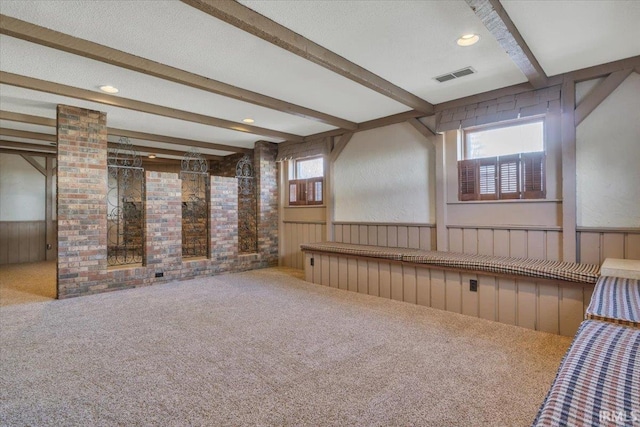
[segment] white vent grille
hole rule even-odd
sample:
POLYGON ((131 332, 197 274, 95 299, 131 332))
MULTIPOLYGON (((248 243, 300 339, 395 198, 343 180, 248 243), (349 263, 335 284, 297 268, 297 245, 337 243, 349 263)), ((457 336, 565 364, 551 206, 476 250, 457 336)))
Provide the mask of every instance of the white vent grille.
POLYGON ((474 69, 470 67, 467 67, 462 69, 435 77, 434 79, 442 83, 451 80, 470 75, 475 73, 474 69))

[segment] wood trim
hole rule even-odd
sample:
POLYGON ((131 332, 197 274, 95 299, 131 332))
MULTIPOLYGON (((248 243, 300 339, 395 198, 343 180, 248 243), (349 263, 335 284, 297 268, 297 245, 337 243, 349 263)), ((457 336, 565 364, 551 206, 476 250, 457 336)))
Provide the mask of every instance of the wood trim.
POLYGON ((32 151, 7 148, 1 148, 0 146, 0 153, 19 155, 25 154, 27 155, 45 157, 56 157, 57 155, 56 153, 44 152, 32 151))
MULTIPOLYGON (((229 146, 225 145, 196 140, 167 136, 108 127, 107 130, 108 135, 121 136, 136 139, 159 142, 177 145, 224 151, 229 151, 229 146)), ((43 117, 0 110, 0 119, 4 120, 55 127, 57 126, 55 119, 50 119, 43 117)), ((253 153, 253 149, 248 148, 234 147, 234 152, 249 154, 253 153)), ((223 156, 210 156, 221 158, 223 156)))
MULTIPOLYGON (((219 118, 135 100, 96 92, 71 86, 0 71, 0 83, 83 100, 156 115, 237 131, 286 140, 301 142, 305 139, 301 136, 231 121, 219 118)), ((236 152, 237 147, 228 146, 227 151, 236 152)))
POLYGON ((378 226, 388 226, 411 227, 421 227, 436 228, 436 223, 399 223, 377 222, 363 222, 335 221, 331 223, 334 225, 355 225, 378 226))
POLYGON ((562 171, 562 195, 563 199, 562 216, 563 237, 562 238, 563 256, 562 260, 568 262, 576 262, 577 254, 576 224, 577 216, 577 201, 576 190, 577 186, 576 177, 576 138, 575 115, 575 81, 566 77, 562 87, 561 98, 562 111, 561 118, 561 149, 562 171))
POLYGON ((501 230, 514 230, 537 231, 562 231, 562 227, 558 226, 540 226, 536 225, 528 226, 522 226, 514 225, 510 226, 504 225, 469 225, 451 224, 447 224, 446 227, 448 229, 478 229, 501 230))
POLYGON ((330 154, 330 162, 335 162, 351 139, 355 133, 351 132, 350 133, 346 133, 340 137, 339 141, 335 145, 333 149, 330 154))
POLYGON ((428 140, 431 144, 435 146, 434 142, 432 141, 431 137, 436 136, 436 133, 417 119, 418 118, 412 118, 406 121, 428 140))
POLYGON ((640 66, 640 55, 632 57, 586 68, 563 74, 563 79, 570 79, 577 83, 582 81, 589 80, 605 76, 617 71, 629 69, 633 69, 640 66))
POLYGON ((37 162, 29 155, 25 154, 21 154, 21 157, 26 161, 39 172, 44 176, 46 177, 47 173, 46 169, 37 162))
POLYGON ((237 87, 183 70, 86 40, 78 38, 1 14, 0 27, 0 33, 52 48, 124 68, 166 80, 242 101, 338 127, 352 130, 358 127, 356 123, 261 94, 237 87))
POLYGON ((38 140, 52 142, 57 142, 57 136, 54 134, 48 134, 37 132, 18 130, 6 128, 0 128, 0 135, 3 136, 38 140))
POLYGON ((48 145, 44 145, 4 140, 0 140, 0 147, 5 148, 31 151, 38 150, 42 150, 43 153, 56 153, 58 148, 48 145))
POLYGON ((611 73, 606 79, 596 86, 593 90, 577 107, 575 111, 575 125, 576 127, 584 120, 588 117, 591 112, 592 112, 633 72, 633 69, 627 69, 611 73))
POLYGON ((538 89, 547 86, 547 76, 502 5, 499 0, 466 0, 467 3, 515 64, 523 73, 534 88, 538 89))
POLYGON ((186 4, 264 40, 362 85, 394 100, 426 114, 433 112, 433 105, 371 72, 302 36, 237 2, 228 0, 181 0, 186 4))
POLYGON ((640 227, 636 228, 612 227, 609 228, 605 227, 582 227, 578 226, 575 231, 582 232, 607 233, 623 233, 640 234, 640 227))

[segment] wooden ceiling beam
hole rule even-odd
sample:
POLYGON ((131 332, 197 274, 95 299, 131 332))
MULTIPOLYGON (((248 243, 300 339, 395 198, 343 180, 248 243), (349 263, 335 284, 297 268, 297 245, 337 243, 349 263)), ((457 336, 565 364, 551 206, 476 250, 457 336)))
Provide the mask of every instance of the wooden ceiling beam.
POLYGON ((35 151, 25 150, 10 148, 2 148, 2 144, 0 142, 0 153, 19 155, 27 155, 45 157, 56 157, 56 153, 47 152, 41 151, 43 152, 35 151))
POLYGON ((356 129, 356 123, 284 101, 234 86, 180 69, 134 55, 96 43, 75 37, 8 16, 0 15, 0 33, 34 43, 145 74, 238 100, 334 126, 347 129, 356 129))
MULTIPOLYGON (((0 83, 53 94, 112 106, 191 122, 258 135, 286 140, 303 141, 302 136, 235 122, 223 119, 145 102, 92 91, 52 82, 0 71, 0 83)), ((234 151, 236 147, 229 146, 228 151, 234 151)))
POLYGON ((19 138, 32 139, 36 140, 52 142, 57 143, 57 136, 43 133, 20 130, 6 128, 2 127, 4 128, 0 128, 0 135, 19 138))
POLYGON ((40 144, 28 143, 14 141, 10 140, 6 140, 2 139, 0 142, 0 147, 4 148, 24 150, 28 150, 30 151, 37 150, 42 151, 48 153, 57 153, 57 148, 53 146, 40 144))
POLYGON ((467 3, 489 31, 507 53, 511 59, 522 72, 534 88, 537 89, 547 86, 547 76, 503 7, 499 0, 466 0, 467 3))
MULTIPOLYGON (((236 147, 232 150, 230 150, 228 145, 219 144, 202 141, 154 134, 108 127, 107 130, 108 135, 120 136, 135 139, 178 145, 223 151, 232 151, 236 153, 241 153, 248 154, 252 153, 252 149, 248 148, 236 147)), ((56 120, 44 117, 12 112, 4 110, 0 110, 0 120, 12 121, 38 125, 56 127, 56 120)))
POLYGON ((433 110, 433 105, 356 64, 256 12, 249 8, 235 1, 229 0, 181 0, 186 4, 251 34, 336 73, 379 93, 425 114, 430 114, 433 110))
MULTIPOLYGON (((182 157, 187 153, 183 151, 141 146, 139 145, 131 145, 132 148, 140 152, 145 152, 150 154, 163 155, 161 154, 182 157)), ((213 161, 217 161, 222 160, 223 156, 215 156, 211 155, 201 154, 203 158, 213 161)), ((115 149, 119 148, 119 144, 112 142, 108 142, 108 149, 115 149)))
POLYGON ((416 118, 412 118, 406 121, 413 127, 427 139, 431 142, 431 137, 436 136, 436 133, 416 118))
POLYGON ((611 73, 607 78, 596 86, 591 93, 588 94, 576 108, 574 118, 576 127, 608 97, 633 71, 632 68, 611 73))

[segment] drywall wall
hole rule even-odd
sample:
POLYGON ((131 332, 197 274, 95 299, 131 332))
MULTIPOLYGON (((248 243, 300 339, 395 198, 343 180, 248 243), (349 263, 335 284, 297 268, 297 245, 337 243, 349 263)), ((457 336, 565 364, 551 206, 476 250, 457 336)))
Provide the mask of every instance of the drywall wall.
POLYGON ((577 208, 577 225, 584 227, 640 227, 640 74, 633 73, 576 128, 577 208))
POLYGON ((45 177, 19 155, 0 153, 0 221, 33 221, 45 219, 45 177))
POLYGON ((435 150, 432 144, 409 124, 401 123, 355 134, 335 163, 334 170, 335 221, 409 223, 435 223, 435 150))

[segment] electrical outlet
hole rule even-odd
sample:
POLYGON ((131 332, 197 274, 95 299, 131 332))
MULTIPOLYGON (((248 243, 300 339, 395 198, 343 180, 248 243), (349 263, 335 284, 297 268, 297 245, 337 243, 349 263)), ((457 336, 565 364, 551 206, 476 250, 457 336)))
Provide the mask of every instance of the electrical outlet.
POLYGON ((311 258, 310 261, 310 265, 313 266, 314 266, 314 258, 311 258))
POLYGON ((156 272, 155 275, 156 278, 160 278, 164 276, 163 272, 156 272))
POLYGON ((476 280, 471 279, 470 282, 470 291, 473 292, 477 292, 478 290, 478 281, 476 280))

